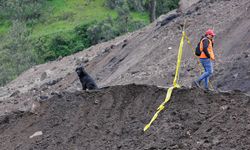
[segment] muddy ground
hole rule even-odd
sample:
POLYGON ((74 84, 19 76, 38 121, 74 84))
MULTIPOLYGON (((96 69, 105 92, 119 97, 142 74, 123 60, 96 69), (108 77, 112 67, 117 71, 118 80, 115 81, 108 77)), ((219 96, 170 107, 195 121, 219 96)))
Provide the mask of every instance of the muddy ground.
MULTIPOLYGON (((195 150, 250 150, 250 98, 244 92, 250 94, 250 48, 249 44, 250 36, 250 0, 203 0, 182 12, 172 12, 176 17, 167 23, 161 26, 159 20, 140 30, 97 45, 76 54, 51 62, 33 67, 20 75, 17 79, 0 89, 0 150, 6 150, 89 150, 166 150, 170 149, 195 150), (217 92, 206 93, 200 89, 191 89, 185 88, 174 90, 172 98, 165 109, 147 132, 143 133, 143 128, 150 120, 159 105, 164 99, 167 90, 158 86, 166 87, 172 84, 176 64, 176 60, 181 33, 186 19, 186 32, 194 46, 208 28, 214 28, 216 32, 215 47, 216 60, 214 64, 214 75, 211 80, 217 92), (74 69, 79 62, 83 64, 100 87, 111 86, 97 91, 87 92, 81 91, 81 86, 74 69), (31 108, 34 103, 41 104, 34 112, 31 108), (30 138, 35 133, 42 133, 42 135, 30 138), (228 92, 219 92, 217 91, 239 90, 228 92), (143 84, 136 85, 130 83, 143 84)), ((199 76, 199 68, 191 49, 185 43, 180 74, 180 84, 188 87, 192 81, 199 76)), ((160 18, 167 18, 169 14, 160 18)))
POLYGON ((185 88, 174 90, 172 98, 165 109, 147 132, 143 132, 144 125, 148 123, 158 106, 164 99, 167 90, 154 86, 130 84, 130 85, 109 87, 98 91, 69 93, 67 92, 62 92, 55 95, 50 99, 42 102, 36 114, 29 112, 20 111, 12 112, 7 115, 1 116, 0 127, 0 144, 1 150, 40 150, 44 149, 55 150, 113 150, 119 149, 124 150, 161 150, 180 149, 185 150, 189 149, 196 150, 218 150, 225 149, 229 150, 250 149, 250 97, 240 92, 222 93, 211 92, 207 93, 199 89, 189 89, 185 88), (42 131, 42 135, 31 138, 28 138, 38 131, 42 131))

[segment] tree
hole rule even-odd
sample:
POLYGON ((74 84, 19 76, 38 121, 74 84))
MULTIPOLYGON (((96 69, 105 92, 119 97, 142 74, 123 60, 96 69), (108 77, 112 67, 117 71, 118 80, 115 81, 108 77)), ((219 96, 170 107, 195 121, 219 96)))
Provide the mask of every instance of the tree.
POLYGON ((6 39, 5 43, 1 46, 0 51, 1 55, 0 60, 1 65, 0 70, 1 68, 0 79, 0 85, 6 84, 8 82, 13 79, 18 75, 33 65, 37 63, 37 57, 35 54, 33 47, 29 38, 29 32, 26 26, 27 20, 28 20, 36 16, 32 16, 37 12, 37 3, 42 0, 9 0, 7 1, 1 0, 1 8, 3 8, 2 13, 3 11, 2 17, 9 19, 12 25, 8 33, 5 38, 6 39))
POLYGON ((145 11, 148 12, 151 23, 152 22, 158 17, 161 15, 166 13, 178 7, 179 0, 107 0, 106 2, 106 6, 112 9, 120 8, 125 4, 127 4, 129 7, 129 11, 137 11, 141 12, 145 11))
POLYGON ((35 64, 36 56, 33 51, 33 48, 31 44, 30 45, 30 40, 28 39, 29 33, 27 30, 26 25, 24 22, 21 22, 17 20, 12 22, 14 23, 13 24, 9 34, 9 38, 10 40, 7 46, 5 47, 8 52, 9 56, 11 59, 13 66, 18 74, 35 64))
POLYGON ((149 8, 150 18, 150 22, 151 22, 155 21, 156 17, 156 7, 157 5, 156 0, 150 0, 149 3, 150 3, 149 6, 150 10, 149 8))

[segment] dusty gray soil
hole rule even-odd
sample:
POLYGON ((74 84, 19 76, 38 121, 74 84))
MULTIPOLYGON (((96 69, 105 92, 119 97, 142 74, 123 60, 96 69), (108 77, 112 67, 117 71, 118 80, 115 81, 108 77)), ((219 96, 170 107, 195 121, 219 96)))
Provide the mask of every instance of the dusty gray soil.
MULTIPOLYGON (((117 38, 111 41, 96 45, 88 49, 71 56, 66 57, 59 60, 36 66, 23 73, 15 80, 4 87, 0 88, 0 114, 10 111, 14 109, 25 110, 29 109, 30 105, 41 96, 46 96, 50 97, 53 93, 57 93, 61 91, 75 92, 81 90, 81 86, 77 76, 74 71, 76 64, 80 63, 84 63, 86 69, 97 82, 99 86, 121 85, 133 83, 142 84, 147 84, 167 87, 171 85, 173 80, 173 76, 175 71, 176 59, 183 23, 186 19, 186 31, 191 40, 193 45, 197 42, 201 35, 209 28, 213 27, 217 35, 215 39, 215 51, 217 60, 214 65, 214 74, 211 80, 215 89, 220 91, 239 90, 250 94, 250 72, 249 68, 250 60, 250 49, 249 45, 250 35, 250 0, 204 0, 194 5, 182 13, 171 12, 172 16, 174 14, 178 16, 163 26, 159 26, 159 20, 140 30, 117 38)), ((199 67, 191 49, 185 43, 181 70, 180 73, 180 85, 189 86, 192 81, 198 77, 199 73, 199 67)), ((171 14, 161 17, 162 20, 171 14)))
POLYGON ((1 117, 0 126, 0 146, 2 150, 18 149, 19 150, 44 149, 57 150, 61 149, 66 150, 102 150, 113 149, 130 150, 143 149, 147 150, 188 149, 216 150, 227 149, 229 150, 250 149, 250 98, 240 92, 224 93, 204 93, 204 91, 197 89, 182 89, 174 90, 172 99, 167 105, 166 109, 162 112, 149 130, 144 133, 143 130, 144 125, 149 122, 157 107, 165 97, 166 89, 162 89, 154 86, 140 85, 133 85, 118 86, 106 88, 99 91, 69 93, 65 92, 59 94, 46 101, 42 102, 37 114, 33 114, 29 112, 16 111, 1 117), (29 136, 38 131, 42 131, 43 135, 31 138, 29 136))
MULTIPOLYGON (((235 150, 241 149, 245 150, 250 149, 250 107, 250 98, 241 92, 250 94, 250 72, 249 68, 250 62, 250 0, 203 0, 182 12, 174 11, 146 27, 138 31, 117 38, 111 41, 93 46, 86 50, 59 60, 36 66, 23 73, 15 80, 0 89, 0 149, 35 150, 46 149, 53 150, 57 149, 82 150, 111 149, 134 150, 138 149, 155 150, 181 149, 204 150, 218 149, 235 150), (206 93, 199 89, 179 89, 174 91, 172 99, 148 132, 143 133, 142 128, 150 120, 158 106, 165 98, 166 90, 158 86, 169 87, 172 83, 180 38, 184 20, 186 20, 186 31, 194 46, 207 28, 214 28, 217 35, 215 39, 215 51, 217 60, 214 69, 214 75, 211 80, 217 92, 206 93), (78 63, 83 63, 90 74, 97 82, 100 87, 114 86, 91 92, 81 92, 81 86, 74 69, 78 63), (28 138, 38 131, 42 131, 43 135, 31 138, 28 138), (159 22, 170 16, 175 16, 172 21, 159 22), (33 103, 42 105, 35 110, 31 112, 33 103), (218 91, 238 90, 238 92, 218 92, 218 91), (144 85, 126 85, 132 83, 142 84, 144 85)), ((180 84, 188 87, 192 81, 199 76, 199 68, 191 49, 185 43, 180 76, 180 84)))

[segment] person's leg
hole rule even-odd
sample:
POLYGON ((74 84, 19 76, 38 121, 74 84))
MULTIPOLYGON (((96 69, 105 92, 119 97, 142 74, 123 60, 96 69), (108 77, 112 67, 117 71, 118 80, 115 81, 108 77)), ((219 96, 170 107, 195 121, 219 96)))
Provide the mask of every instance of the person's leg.
POLYGON ((209 81, 209 78, 212 74, 213 73, 213 69, 211 61, 210 60, 206 62, 205 65, 206 71, 208 75, 204 78, 205 84, 205 89, 209 89, 209 83, 208 85, 209 81))
POLYGON ((207 59, 200 59, 200 61, 204 69, 204 73, 201 75, 197 81, 199 83, 203 80, 208 76, 209 76, 209 74, 207 66, 207 59))
POLYGON ((204 69, 204 73, 197 79, 199 80, 195 80, 193 83, 195 86, 200 87, 201 82, 205 77, 207 73, 206 72, 205 63, 204 65, 204 60, 202 59, 200 59, 200 63, 201 63, 204 69))
POLYGON ((209 81, 209 76, 205 78, 204 79, 205 84, 204 85, 205 89, 209 89, 209 83, 208 85, 209 81))

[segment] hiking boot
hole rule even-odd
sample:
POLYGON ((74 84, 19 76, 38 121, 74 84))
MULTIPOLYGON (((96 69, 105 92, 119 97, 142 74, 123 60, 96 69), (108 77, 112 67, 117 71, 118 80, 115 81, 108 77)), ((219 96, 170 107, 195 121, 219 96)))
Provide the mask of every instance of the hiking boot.
POLYGON ((205 90, 204 88, 205 92, 210 92, 215 91, 209 88, 205 88, 205 90))
POLYGON ((193 85, 200 88, 200 83, 197 81, 193 81, 193 85))

